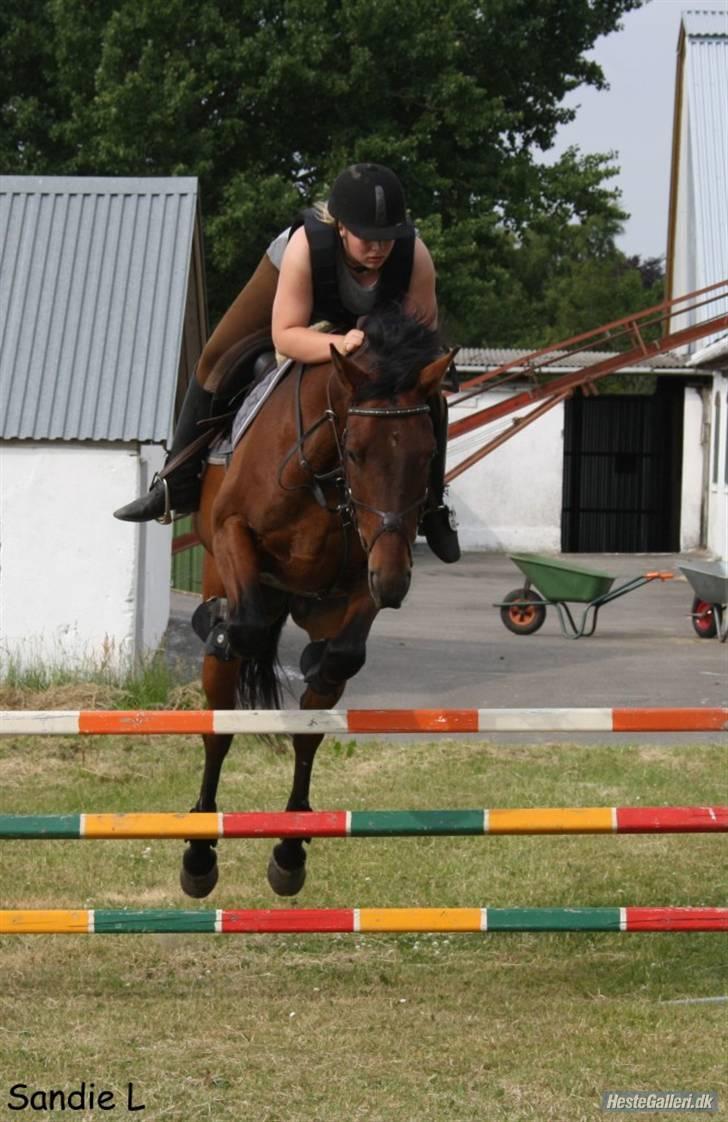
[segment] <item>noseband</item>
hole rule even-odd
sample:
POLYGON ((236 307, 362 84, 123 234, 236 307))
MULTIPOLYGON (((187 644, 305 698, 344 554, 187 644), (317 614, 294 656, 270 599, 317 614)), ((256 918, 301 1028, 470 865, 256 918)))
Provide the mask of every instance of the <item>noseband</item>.
MULTIPOLYGON (((358 525, 357 509, 365 510, 378 516, 380 520, 380 526, 366 549, 368 554, 382 535, 388 532, 398 533, 407 540, 404 522, 405 517, 413 511, 423 506, 427 498, 427 485, 423 494, 402 511, 382 511, 356 498, 353 494, 348 480, 345 455, 346 447, 347 428, 345 428, 339 441, 337 433, 337 441, 342 469, 346 500, 352 523, 361 536, 358 525)), ((345 417, 356 416, 381 417, 386 419, 407 418, 431 413, 430 408, 426 403, 418 406, 406 407, 349 407, 345 417)))

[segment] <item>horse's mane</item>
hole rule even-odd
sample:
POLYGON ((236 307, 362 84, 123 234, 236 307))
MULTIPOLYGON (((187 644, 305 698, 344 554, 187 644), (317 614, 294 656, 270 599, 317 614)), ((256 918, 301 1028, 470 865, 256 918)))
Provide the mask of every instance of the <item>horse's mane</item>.
POLYGON ((415 385, 420 371, 443 352, 442 341, 438 331, 426 327, 416 319, 404 313, 399 306, 395 305, 374 312, 367 317, 365 324, 365 332, 368 348, 374 360, 371 380, 363 385, 356 394, 357 401, 365 401, 377 397, 393 397, 410 389, 415 385))

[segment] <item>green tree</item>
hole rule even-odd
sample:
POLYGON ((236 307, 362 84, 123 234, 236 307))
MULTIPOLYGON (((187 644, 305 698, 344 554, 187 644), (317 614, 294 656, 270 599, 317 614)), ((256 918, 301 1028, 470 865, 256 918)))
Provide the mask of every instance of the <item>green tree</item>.
POLYGON ((579 236, 613 238, 623 217, 616 192, 608 188, 609 160, 570 153, 550 167, 534 158, 552 144, 556 128, 575 114, 563 106, 564 95, 581 84, 604 85, 600 68, 584 56, 598 36, 610 33, 640 0, 337 0, 97 0, 6 0, 0 11, 0 50, 9 63, 0 74, 0 158, 4 170, 23 174, 196 175, 201 179, 209 261, 208 276, 213 316, 219 314, 252 270, 266 243, 302 205, 324 194, 334 174, 349 162, 367 159, 390 163, 405 181, 413 216, 433 249, 438 266, 442 303, 461 342, 498 342, 543 331, 554 302, 536 284, 532 257, 554 248, 562 257, 578 250, 579 236))

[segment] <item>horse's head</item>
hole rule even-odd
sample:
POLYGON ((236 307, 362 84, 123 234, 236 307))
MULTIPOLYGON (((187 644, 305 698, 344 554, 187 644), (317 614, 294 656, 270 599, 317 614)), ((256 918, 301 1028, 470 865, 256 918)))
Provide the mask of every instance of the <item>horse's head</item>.
POLYGON ((349 508, 362 545, 367 555, 370 593, 377 607, 399 608, 410 586, 413 547, 420 515, 427 499, 430 465, 436 446, 428 399, 440 391, 440 385, 455 352, 439 356, 419 369, 413 368, 406 377, 387 381, 386 363, 378 362, 374 374, 368 352, 361 357, 366 367, 332 350, 332 361, 339 382, 346 395, 346 418, 340 446, 349 508))

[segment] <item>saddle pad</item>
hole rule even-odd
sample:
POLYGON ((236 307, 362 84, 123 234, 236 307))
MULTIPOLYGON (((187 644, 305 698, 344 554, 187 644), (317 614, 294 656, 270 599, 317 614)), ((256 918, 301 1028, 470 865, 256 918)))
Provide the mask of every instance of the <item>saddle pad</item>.
POLYGON ((249 392, 242 403, 234 419, 230 436, 224 435, 213 443, 208 458, 210 462, 223 462, 230 456, 269 396, 290 370, 294 361, 288 358, 283 364, 271 370, 268 375, 249 392))

